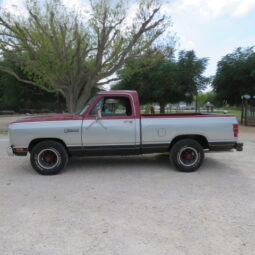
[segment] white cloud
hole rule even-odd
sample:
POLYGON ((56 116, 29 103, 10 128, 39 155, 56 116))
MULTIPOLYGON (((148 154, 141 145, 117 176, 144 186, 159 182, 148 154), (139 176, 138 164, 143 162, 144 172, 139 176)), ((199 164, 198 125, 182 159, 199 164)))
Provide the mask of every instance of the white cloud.
POLYGON ((251 11, 255 9, 255 0, 248 0, 244 1, 241 1, 236 9, 233 13, 233 16, 236 17, 242 17, 246 15, 251 12, 251 11))
POLYGON ((85 0, 62 0, 63 3, 66 7, 74 10, 77 11, 85 12, 86 13, 91 10, 91 5, 90 7, 89 1, 85 0))
MULTIPOLYGON (((2 2, 0 2, 0 7, 16 15, 21 16, 28 16, 28 14, 25 5, 26 7, 26 0, 2 0, 2 2)), ((82 12, 85 16, 86 17, 88 12, 91 8, 88 0, 62 0, 63 3, 67 8, 72 9, 78 12, 82 12)), ((45 2, 42 0, 38 0, 39 2, 43 4, 45 2)))
POLYGON ((255 0, 176 0, 169 3, 164 4, 164 9, 170 12, 174 13, 178 13, 186 11, 194 12, 201 16, 203 19, 207 20, 223 15, 229 15, 238 18, 244 17, 245 16, 255 9, 255 0))
POLYGON ((135 3, 133 3, 129 6, 128 7, 129 9, 127 11, 127 16, 125 22, 125 24, 129 26, 133 24, 133 21, 136 19, 138 10, 139 10, 139 6, 138 4, 134 2, 135 3))
POLYGON ((27 16, 27 12, 25 6, 25 0, 2 0, 0 7, 16 15, 18 15, 27 16))
POLYGON ((179 42, 178 40, 177 48, 181 48, 180 49, 185 45, 185 49, 188 50, 192 50, 196 48, 196 45, 194 41, 190 39, 185 36, 181 35, 182 36, 178 36, 179 42))

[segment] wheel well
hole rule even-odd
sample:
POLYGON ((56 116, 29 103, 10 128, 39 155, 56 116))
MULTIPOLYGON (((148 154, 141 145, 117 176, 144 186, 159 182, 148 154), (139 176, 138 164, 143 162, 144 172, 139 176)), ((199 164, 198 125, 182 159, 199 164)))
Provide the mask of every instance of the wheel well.
POLYGON ((182 135, 175 137, 171 142, 169 148, 170 151, 172 147, 176 142, 177 142, 184 139, 192 139, 196 141, 205 149, 209 149, 209 145, 207 140, 206 137, 205 137, 201 135, 182 135))
POLYGON ((29 152, 31 152, 31 151, 35 145, 43 141, 54 141, 58 142, 64 146, 66 149, 66 145, 61 139, 53 138, 37 138, 39 139, 35 139, 30 142, 28 149, 29 152))

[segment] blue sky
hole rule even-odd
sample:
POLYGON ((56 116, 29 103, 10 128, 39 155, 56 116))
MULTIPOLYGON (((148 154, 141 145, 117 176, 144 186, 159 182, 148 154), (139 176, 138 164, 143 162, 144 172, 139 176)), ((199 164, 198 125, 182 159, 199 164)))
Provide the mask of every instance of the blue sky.
MULTIPOLYGON (((199 57, 209 57, 209 62, 206 74, 209 75, 214 75, 216 70, 216 66, 221 57, 231 52, 239 46, 244 47, 255 45, 255 0, 163 0, 162 11, 172 17, 173 29, 176 33, 179 40, 177 45, 177 49, 194 49, 199 57)), ((0 5, 10 10, 14 10, 13 5, 17 6, 20 11, 24 5, 24 0, 0 0, 0 5)), ((62 0, 68 7, 72 7, 74 5, 79 8, 86 6, 86 0, 62 0)))
POLYGON ((206 72, 209 76, 215 74, 217 62, 221 59, 221 57, 231 52, 239 46, 244 47, 255 45, 255 0, 204 0, 175 0, 168 3, 168 11, 172 17, 174 27, 173 27, 180 39, 179 44, 180 42, 179 49, 194 49, 199 57, 209 57, 209 64, 206 72))

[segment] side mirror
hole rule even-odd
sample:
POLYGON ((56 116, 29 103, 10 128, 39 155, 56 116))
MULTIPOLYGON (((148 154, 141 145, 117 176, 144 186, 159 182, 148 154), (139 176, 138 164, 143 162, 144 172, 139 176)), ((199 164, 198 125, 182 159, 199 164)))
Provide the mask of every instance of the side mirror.
POLYGON ((98 108, 96 112, 96 118, 97 120, 102 118, 101 108, 98 108))

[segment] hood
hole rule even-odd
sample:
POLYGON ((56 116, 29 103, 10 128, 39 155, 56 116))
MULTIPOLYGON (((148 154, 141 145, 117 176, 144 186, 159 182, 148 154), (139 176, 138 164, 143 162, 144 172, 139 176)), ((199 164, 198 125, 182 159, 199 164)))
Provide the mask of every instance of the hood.
POLYGON ((48 115, 43 115, 30 117, 22 118, 13 122, 9 123, 11 124, 15 123, 32 122, 52 121, 56 121, 71 120, 78 120, 82 119, 82 116, 73 114, 52 114, 48 115))

